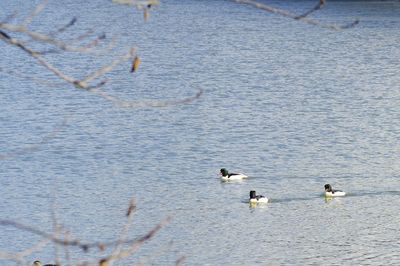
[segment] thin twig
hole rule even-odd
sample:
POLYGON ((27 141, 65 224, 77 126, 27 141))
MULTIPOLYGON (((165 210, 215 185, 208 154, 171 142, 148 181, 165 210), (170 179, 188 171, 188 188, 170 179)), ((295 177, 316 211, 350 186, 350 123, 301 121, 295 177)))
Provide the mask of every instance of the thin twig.
POLYGON ((48 2, 48 0, 43 0, 42 3, 38 4, 31 14, 26 18, 22 24, 24 26, 25 26, 29 25, 36 16, 41 13, 46 6, 48 2))
MULTIPOLYGON (((117 39, 114 37, 108 39, 108 43, 106 47, 98 48, 98 47, 101 42, 102 44, 104 39, 106 39, 106 35, 104 33, 100 35, 95 39, 84 45, 80 46, 79 51, 79 52, 86 53, 94 55, 103 55, 110 51, 114 48, 116 47, 117 39)), ((41 55, 54 54, 63 52, 63 50, 61 50, 57 47, 53 47, 53 48, 37 52, 41 55)))
MULTIPOLYGON (((0 219, 0 226, 9 226, 40 236, 53 242, 54 243, 64 246, 79 247, 85 252, 92 248, 102 248, 114 246, 121 242, 117 240, 105 242, 84 242, 78 239, 68 239, 70 238, 61 239, 57 237, 53 234, 48 233, 34 227, 27 225, 11 220, 6 220, 0 219)), ((163 221, 155 226, 155 227, 146 234, 138 239, 125 239, 122 244, 131 245, 131 249, 122 251, 115 257, 120 258, 125 258, 127 253, 132 252, 132 250, 136 250, 145 242, 150 239, 162 228, 170 221, 169 217, 163 221)))
POLYGON ((169 223, 170 219, 168 216, 165 220, 157 225, 145 235, 142 237, 134 241, 127 241, 124 243, 129 244, 130 244, 130 247, 124 250, 121 250, 118 254, 114 255, 112 255, 106 258, 107 261, 112 261, 116 260, 123 259, 130 256, 134 253, 146 242, 154 237, 156 233, 168 223, 169 223))
POLYGON ((87 37, 94 33, 95 32, 91 29, 90 29, 88 30, 84 33, 75 38, 74 41, 81 41, 87 38, 89 38, 87 37))
POLYGON ((136 203, 134 198, 132 198, 129 205, 126 215, 128 219, 119 236, 118 241, 110 258, 115 257, 121 252, 122 246, 124 242, 126 239, 126 237, 131 226, 132 225, 133 215, 136 209, 136 203))
POLYGON ((12 32, 22 33, 25 34, 34 40, 42 43, 46 43, 54 46, 60 49, 65 51, 76 52, 88 52, 93 48, 89 48, 84 46, 73 46, 69 45, 62 41, 54 38, 49 35, 29 30, 26 26, 21 25, 17 25, 6 23, 0 23, 0 29, 6 30, 12 32))
POLYGON ((112 0, 113 3, 125 5, 134 6, 139 9, 141 9, 145 6, 152 5, 159 5, 160 3, 160 1, 158 0, 112 0))
POLYGON ((11 253, 0 251, 0 259, 3 260, 11 260, 16 262, 22 265, 26 265, 26 261, 21 257, 14 253, 11 253))
POLYGON ((5 32, 0 30, 0 40, 1 38, 5 42, 20 48, 22 50, 38 61, 41 65, 45 67, 52 72, 57 76, 62 79, 68 82, 73 84, 77 82, 75 79, 65 74, 44 59, 40 54, 24 45, 22 42, 16 39, 11 37, 6 33, 5 32))
POLYGON ((176 262, 176 266, 180 266, 183 265, 184 261, 186 260, 186 256, 181 256, 176 262))
MULTIPOLYGON (((95 80, 103 76, 122 63, 135 57, 136 53, 136 48, 131 48, 129 52, 117 58, 113 61, 88 75, 80 79, 75 78, 67 74, 46 60, 44 55, 50 53, 56 53, 58 48, 64 51, 83 52, 87 52, 98 45, 101 40, 105 39, 105 34, 100 35, 93 41, 83 46, 72 46, 62 41, 56 39, 52 36, 67 29, 76 23, 75 17, 65 26, 48 35, 29 30, 26 25, 38 14, 42 11, 48 1, 45 1, 39 5, 25 21, 24 25, 17 25, 6 23, 0 23, 0 39, 11 45, 18 47, 30 56, 37 60, 38 63, 43 66, 59 78, 71 84, 78 89, 83 89, 102 97, 119 107, 130 108, 163 107, 188 103, 198 98, 202 95, 203 91, 201 89, 195 96, 182 99, 165 101, 126 101, 110 95, 99 89, 107 83, 107 78, 93 84, 95 80), (35 41, 49 44, 55 47, 46 51, 36 51, 27 46, 27 44, 22 41, 10 36, 6 31, 22 33, 28 36, 35 41)), ((139 6, 146 2, 149 5, 159 4, 159 1, 132 1, 133 5, 139 6)), ((80 40, 86 38, 88 33, 75 39, 80 40)), ((115 39, 113 39, 109 46, 113 46, 115 39)))
POLYGON ((21 264, 26 264, 26 262, 24 258, 44 248, 50 241, 47 239, 43 239, 31 247, 27 249, 20 252, 15 253, 11 253, 5 252, 0 251, 0 259, 2 260, 6 260, 6 259, 15 261, 21 264))
MULTIPOLYGON (((131 101, 121 100, 117 98, 111 96, 107 96, 109 99, 111 101, 118 106, 124 108, 159 108, 177 105, 186 104, 190 103, 199 98, 203 94, 203 90, 199 89, 197 93, 194 96, 185 98, 184 99, 170 100, 161 101, 157 100, 152 100, 144 101, 146 100, 136 101, 131 101)), ((102 96, 105 97, 105 95, 102 96)))
POLYGON ((87 83, 88 83, 97 78, 113 70, 117 65, 121 64, 121 63, 133 58, 136 52, 136 48, 131 48, 131 50, 127 53, 114 60, 111 64, 104 66, 101 68, 80 81, 80 83, 84 84, 84 87, 87 87, 87 83))
MULTIPOLYGON (((297 20, 312 25, 334 30, 338 30, 347 29, 352 27, 359 23, 359 20, 356 20, 350 23, 340 26, 332 24, 326 24, 316 20, 314 20, 302 15, 299 16, 290 12, 286 10, 281 9, 272 7, 268 5, 263 4, 256 1, 250 0, 234 0, 238 3, 247 4, 259 9, 264 10, 268 12, 297 20)), ((308 13, 312 13, 314 11, 312 11, 308 13)))
POLYGON ((49 33, 50 38, 51 37, 55 37, 58 34, 63 32, 68 29, 68 28, 72 26, 77 22, 77 18, 75 17, 73 17, 67 24, 61 27, 55 31, 49 33))
MULTIPOLYGON (((72 265, 71 262, 70 250, 68 244, 67 246, 63 245, 64 250, 65 254, 65 258, 67 263, 67 266, 70 265, 72 265)), ((65 232, 65 234, 64 238, 68 240, 70 236, 70 233, 69 232, 65 232)))
POLYGON ((31 247, 21 252, 17 253, 21 258, 28 256, 42 249, 49 244, 50 241, 47 239, 43 239, 38 242, 38 243, 31 247))
POLYGON ((298 16, 294 19, 301 19, 306 17, 312 13, 318 10, 319 10, 325 5, 326 1, 324 0, 320 0, 318 4, 313 8, 309 10, 301 15, 298 16))
MULTIPOLYGON (((73 84, 77 88, 88 90, 90 90, 94 87, 88 83, 111 71, 118 65, 134 56, 136 49, 132 47, 129 52, 113 61, 111 64, 104 66, 98 70, 91 74, 81 80, 78 80, 65 74, 60 70, 45 60, 42 55, 26 46, 20 41, 16 39, 11 37, 5 32, 0 30, 0 39, 1 39, 10 44, 18 47, 35 59, 42 65, 55 74, 55 75, 69 83, 73 84)), ((104 81, 95 86, 95 88, 104 85, 104 81)))

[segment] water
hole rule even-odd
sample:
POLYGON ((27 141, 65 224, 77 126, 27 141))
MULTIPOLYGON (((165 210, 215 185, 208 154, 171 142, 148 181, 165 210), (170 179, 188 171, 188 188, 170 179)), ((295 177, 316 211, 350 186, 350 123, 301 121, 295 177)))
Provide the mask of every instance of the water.
MULTIPOLYGON (((101 98, 59 82, 20 50, 0 44, 1 59, 0 155, 8 155, 0 161, 0 218, 18 221, 51 233, 53 208, 59 222, 74 235, 87 242, 112 240, 118 235, 126 221, 124 216, 131 197, 137 200, 137 210, 129 237, 139 237, 169 216, 172 221, 133 256, 117 264, 173 265, 183 255, 185 265, 395 265, 400 263, 398 235, 399 169, 400 94, 398 90, 400 49, 399 45, 400 3, 396 1, 332 1, 313 17, 332 23, 347 23, 359 17, 361 23, 353 29, 337 32, 297 22, 229 1, 165 1, 151 13, 150 21, 144 24, 142 13, 106 2, 52 2, 32 27, 44 31, 66 23, 75 15, 79 20, 72 33, 80 34, 95 24, 97 32, 118 36, 121 46, 110 54, 122 54, 129 45, 136 45, 143 62, 138 72, 130 75, 128 62, 107 76, 114 81, 105 88, 108 93, 129 100, 166 100, 190 97, 201 88, 204 92, 201 98, 189 104, 159 108, 118 108, 101 98), (251 177, 243 182, 225 184, 216 179, 220 167, 246 173, 251 177), (271 198, 271 204, 252 209, 245 201, 251 188, 271 198), (325 182, 348 192, 348 197, 326 201, 321 195, 325 182), (24 150, 42 141, 46 142, 28 153, 24 150), (46 87, 44 80, 56 84, 46 87)), ((0 251, 16 252, 26 249, 39 240, 38 236, 10 227, 0 227, 0 251)), ((94 59, 100 65, 110 59, 109 55, 93 57, 68 54, 50 56, 50 60, 72 74, 88 73, 94 59)), ((1 17, 18 10, 21 17, 36 4, 23 1, 5 1, 0 12, 1 17)), ((84 255, 78 248, 69 248, 68 253, 73 262, 105 257, 111 250, 102 252, 92 249, 84 255)), ((314 1, 276 1, 271 4, 301 13, 314 5, 314 1)), ((38 259, 48 262, 54 261, 55 250, 49 245, 25 258, 29 262, 38 259)), ((13 261, 0 260, 0 265, 16 265, 13 261)), ((58 251, 66 264, 65 250, 58 251)))

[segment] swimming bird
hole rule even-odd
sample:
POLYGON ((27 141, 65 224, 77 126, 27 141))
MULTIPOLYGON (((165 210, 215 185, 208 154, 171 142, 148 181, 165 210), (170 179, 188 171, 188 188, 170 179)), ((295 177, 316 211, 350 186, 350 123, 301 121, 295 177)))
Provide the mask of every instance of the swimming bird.
POLYGON ((229 173, 225 168, 221 168, 223 169, 220 169, 221 180, 225 181, 236 180, 241 180, 249 177, 241 173, 229 173))
POLYGON ((325 187, 325 196, 328 197, 339 197, 344 196, 347 194, 343 191, 339 190, 333 190, 330 184, 325 184, 324 189, 325 187))
POLYGON ((256 195, 256 191, 252 190, 250 192, 250 197, 249 202, 252 203, 268 203, 268 198, 261 195, 256 195))
POLYGON ((59 266, 55 264, 44 264, 44 265, 39 261, 34 261, 32 265, 33 266, 59 266))

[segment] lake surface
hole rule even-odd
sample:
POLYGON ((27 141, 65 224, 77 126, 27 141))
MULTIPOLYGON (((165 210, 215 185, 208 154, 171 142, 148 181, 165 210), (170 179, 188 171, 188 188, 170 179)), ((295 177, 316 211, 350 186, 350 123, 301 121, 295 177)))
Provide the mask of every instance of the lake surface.
MULTIPOLYGON (((326 23, 345 24, 359 18, 361 23, 353 29, 334 31, 288 19, 230 1, 165 1, 152 11, 148 22, 144 24, 142 12, 106 1, 52 1, 32 25, 32 29, 46 32, 65 24, 75 15, 78 19, 76 25, 61 36, 71 39, 91 28, 118 38, 119 47, 106 55, 49 54, 49 60, 69 73, 79 76, 111 60, 112 56, 123 53, 126 46, 137 46, 142 62, 138 73, 129 73, 130 63, 123 64, 106 77, 113 81, 103 89, 108 93, 127 100, 174 100, 193 96, 202 88, 202 96, 191 103, 163 108, 118 108, 102 98, 60 82, 21 51, 0 42, 0 156, 0 218, 14 220, 52 233, 52 208, 58 220, 71 234, 87 242, 111 240, 118 236, 126 221, 125 214, 131 197, 136 198, 137 208, 129 238, 142 236, 168 216, 172 221, 133 256, 113 265, 175 265, 176 260, 184 256, 184 265, 399 265, 400 141, 400 1, 329 1, 326 7, 312 16, 326 23), (235 183, 221 183, 217 176, 221 167, 249 174, 249 180, 235 183), (272 199, 270 204, 253 208, 246 201, 252 189, 272 199), (326 200, 321 196, 326 183, 348 192, 348 197, 326 200)), ((40 241, 36 235, 4 225, 0 230, 0 252, 19 252, 40 241)), ((27 1, 2 1, 0 19, 18 10, 18 21, 35 6, 27 1)), ((316 1, 270 1, 271 5, 287 9, 300 14, 315 5, 316 1)), ((68 256, 75 262, 106 256, 110 251, 101 252, 91 249, 86 255, 76 248, 68 248, 68 256)), ((49 245, 25 258, 30 262, 37 259, 54 263, 55 249, 49 245)), ((59 250, 64 265, 68 264, 65 251, 59 250)), ((11 261, 0 260, 0 265, 18 265, 11 261)))

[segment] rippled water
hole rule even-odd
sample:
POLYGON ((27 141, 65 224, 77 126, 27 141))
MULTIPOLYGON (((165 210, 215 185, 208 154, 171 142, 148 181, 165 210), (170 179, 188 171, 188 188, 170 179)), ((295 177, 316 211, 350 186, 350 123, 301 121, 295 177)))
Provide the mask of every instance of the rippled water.
MULTIPOLYGON (((35 29, 50 30, 77 15, 78 21, 73 33, 79 34, 96 24, 96 31, 118 36, 122 47, 136 45, 142 61, 140 72, 130 75, 128 63, 107 76, 114 80, 106 89, 110 94, 132 100, 151 99, 174 99, 192 96, 201 88, 205 94, 191 104, 160 108, 125 109, 113 106, 102 98, 74 89, 67 85, 46 86, 42 80, 56 80, 19 50, 0 43, 0 101, 0 154, 9 156, 0 160, 0 219, 13 219, 51 232, 51 208, 55 206, 57 219, 76 236, 88 241, 108 241, 118 235, 125 222, 125 211, 132 195, 136 198, 138 207, 130 237, 141 236, 169 215, 172 221, 134 256, 118 265, 142 262, 146 265, 174 265, 176 259, 185 256, 185 265, 399 265, 399 157, 400 110, 399 75, 400 3, 396 1, 332 1, 314 17, 330 23, 347 23, 359 17, 361 23, 355 28, 337 32, 297 22, 229 1, 172 1, 165 1, 152 12, 149 23, 143 23, 142 13, 109 2, 53 1, 33 25, 35 29), (236 183, 222 183, 216 178, 220 167, 249 174, 249 180, 236 183), (263 207, 251 208, 245 201, 251 188, 271 198, 271 203, 263 207), (321 195, 325 182, 348 192, 348 197, 326 201, 321 195), (39 143, 56 129, 61 131, 37 150, 20 154, 20 150, 39 143)), ((0 227, 0 250, 15 253, 38 241, 36 236, 11 227, 0 227)), ((51 61, 74 73, 87 70, 90 58, 69 55, 51 55, 51 61)), ((23 1, 6 1, 0 12, 0 18, 17 10, 19 16, 26 15, 34 4, 23 1)), ((268 3, 300 13, 315 5, 315 1, 276 1, 268 3)), ((54 249, 50 246, 28 257, 32 260, 54 261, 54 249)), ((70 248, 71 258, 83 257, 79 250, 70 248)), ((99 254, 91 249, 85 258, 92 258, 99 254)), ((95 59, 107 63, 108 55, 95 59)), ((0 261, 0 265, 15 265, 9 261, 0 261)))

